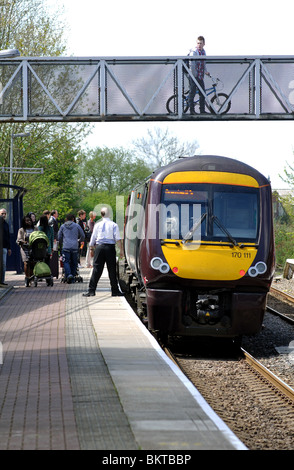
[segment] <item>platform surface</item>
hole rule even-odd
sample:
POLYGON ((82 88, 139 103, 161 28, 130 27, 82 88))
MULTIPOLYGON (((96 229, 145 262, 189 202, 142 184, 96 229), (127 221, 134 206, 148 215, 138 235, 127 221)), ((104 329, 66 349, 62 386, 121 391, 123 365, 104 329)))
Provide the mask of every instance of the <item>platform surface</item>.
POLYGON ((80 273, 84 282, 67 285, 55 279, 53 287, 47 287, 45 282, 40 282, 37 287, 24 287, 24 276, 8 272, 5 277, 10 287, 0 290, 0 450, 119 450, 187 451, 198 450, 245 449, 245 447, 217 416, 190 382, 163 352, 155 340, 141 323, 123 297, 111 297, 107 272, 103 273, 94 297, 85 298, 81 295, 87 288, 91 269, 81 268, 80 273))

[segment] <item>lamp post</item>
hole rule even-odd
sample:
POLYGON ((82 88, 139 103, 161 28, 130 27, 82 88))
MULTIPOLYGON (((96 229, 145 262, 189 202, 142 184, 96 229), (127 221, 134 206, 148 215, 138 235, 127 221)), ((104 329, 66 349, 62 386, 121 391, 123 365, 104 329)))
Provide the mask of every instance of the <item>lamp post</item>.
MULTIPOLYGON (((13 134, 12 132, 11 136, 10 155, 10 170, 9 185, 12 186, 13 168, 13 142, 14 138, 31 136, 30 135, 29 131, 28 133, 21 133, 13 134)), ((12 199, 12 188, 10 188, 10 196, 12 199)))

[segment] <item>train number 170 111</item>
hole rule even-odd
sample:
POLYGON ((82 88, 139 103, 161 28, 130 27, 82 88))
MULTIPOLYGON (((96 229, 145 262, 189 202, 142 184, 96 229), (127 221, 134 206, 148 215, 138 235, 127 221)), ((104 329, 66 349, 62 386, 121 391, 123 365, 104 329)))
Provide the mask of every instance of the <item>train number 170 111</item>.
POLYGON ((238 252, 233 252, 232 255, 233 258, 239 258, 239 259, 243 257, 244 258, 251 258, 251 253, 247 252, 242 252, 244 253, 238 252))

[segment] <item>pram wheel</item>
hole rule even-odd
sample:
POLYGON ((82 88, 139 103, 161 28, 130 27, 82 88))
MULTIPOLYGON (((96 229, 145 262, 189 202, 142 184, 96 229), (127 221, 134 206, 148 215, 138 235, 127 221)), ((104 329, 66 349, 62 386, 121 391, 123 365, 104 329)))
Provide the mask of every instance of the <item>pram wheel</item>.
POLYGON ((50 279, 46 279, 47 286, 51 286, 52 288, 53 284, 53 277, 52 275, 50 279))

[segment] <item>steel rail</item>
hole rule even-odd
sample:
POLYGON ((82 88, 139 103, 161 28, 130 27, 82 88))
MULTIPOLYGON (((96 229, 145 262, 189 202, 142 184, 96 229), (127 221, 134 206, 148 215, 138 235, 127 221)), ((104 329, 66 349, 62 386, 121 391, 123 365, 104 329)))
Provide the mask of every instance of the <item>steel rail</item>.
POLYGON ((280 289, 276 289, 276 288, 271 286, 270 291, 271 292, 272 292, 276 294, 280 295, 286 299, 290 301, 294 304, 294 297, 291 295, 279 290, 280 289))
POLYGON ((271 313, 279 317, 288 323, 292 325, 294 325, 294 319, 289 317, 286 315, 272 308, 273 307, 266 306, 266 310, 267 310, 271 313))
POLYGON ((246 360, 250 365, 254 369, 265 378, 276 388, 291 400, 292 400, 294 404, 294 390, 289 386, 282 380, 274 374, 246 351, 242 348, 241 348, 246 360))
MULTIPOLYGON (((267 306, 266 309, 271 313, 278 316, 284 320, 285 321, 292 325, 294 325, 294 319, 285 314, 282 313, 276 310, 271 307, 267 306)), ((271 292, 275 295, 282 297, 285 300, 287 300, 293 304, 293 309, 294 307, 294 297, 291 295, 278 290, 278 289, 271 287, 270 292, 271 292)))
MULTIPOLYGON (((247 363, 263 377, 273 386, 280 392, 294 403, 294 390, 281 379, 273 373, 256 359, 252 356, 246 351, 242 348, 240 348, 244 356, 247 363)), ((164 350, 165 353, 185 375, 186 375, 173 354, 169 349, 170 348, 165 347, 164 350)))

